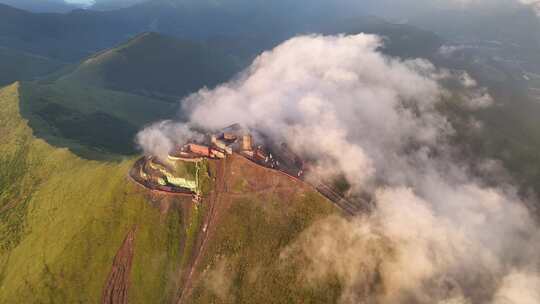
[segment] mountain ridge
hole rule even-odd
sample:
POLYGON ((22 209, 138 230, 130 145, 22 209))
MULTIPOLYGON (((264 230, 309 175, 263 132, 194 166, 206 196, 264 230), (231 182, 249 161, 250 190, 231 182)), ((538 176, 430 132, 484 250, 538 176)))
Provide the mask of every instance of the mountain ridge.
POLYGON ((185 95, 192 93, 206 86, 212 87, 231 78, 240 69, 231 57, 218 50, 196 42, 166 36, 156 33, 148 32, 139 34, 126 42, 116 47, 102 51, 86 59, 71 73, 60 78, 60 80, 76 81, 105 88, 135 93, 147 96, 164 97, 175 102, 185 95))
MULTIPOLYGON (((126 175, 135 160, 130 158, 118 163, 83 160, 66 149, 58 149, 33 136, 32 130, 19 112, 19 83, 0 89, 0 131, 11 130, 6 136, 0 138, 0 163, 3 169, 0 173, 0 231, 4 237, 0 241, 0 302, 98 302, 103 301, 108 286, 123 286, 121 281, 107 285, 109 275, 129 250, 134 255, 128 258, 131 270, 125 274, 130 283, 124 298, 137 303, 162 302, 176 302, 185 282, 183 278, 195 256, 195 245, 202 231, 208 229, 210 236, 194 271, 193 292, 188 298, 195 304, 210 300, 235 301, 239 303, 251 303, 264 299, 267 295, 253 292, 257 286, 272 286, 275 299, 312 299, 314 303, 325 303, 339 295, 339 287, 330 283, 331 293, 299 284, 296 275, 275 258, 300 232, 319 219, 335 213, 334 206, 314 191, 290 184, 290 179, 266 172, 261 175, 260 169, 243 162, 231 162, 228 173, 230 177, 225 188, 228 192, 215 214, 216 224, 205 228, 202 219, 209 211, 206 204, 197 205, 190 198, 184 199, 150 195, 127 180, 126 175), (211 274, 219 270, 223 265, 237 269, 229 273, 231 280, 236 280, 252 271, 263 271, 269 275, 252 282, 246 281, 230 291, 239 298, 224 298, 206 287, 211 274), (270 185, 275 191, 256 192, 270 185)), ((291 260, 293 267, 303 267, 291 260)))

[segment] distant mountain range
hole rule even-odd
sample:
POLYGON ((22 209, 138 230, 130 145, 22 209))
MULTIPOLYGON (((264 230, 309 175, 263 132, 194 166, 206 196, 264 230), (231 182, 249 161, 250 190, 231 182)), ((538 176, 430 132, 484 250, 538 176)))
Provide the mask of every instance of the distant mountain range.
POLYGON ((72 3, 68 3, 63 0, 0 0, 0 4, 4 4, 8 5, 29 11, 33 12, 42 13, 64 13, 82 7, 82 5, 72 3))
POLYGON ((147 1, 148 0, 94 0, 94 4, 88 8, 95 10, 111 10, 128 7, 142 2, 147 1))
POLYGON ((82 8, 101 11, 124 8, 149 0, 103 0, 83 1, 85 0, 77 1, 53 0, 0 0, 0 4, 4 4, 31 12, 40 13, 66 13, 76 9, 80 9, 82 8))
POLYGON ((130 34, 138 31, 115 16, 102 12, 79 10, 64 14, 40 14, 32 13, 5 5, 0 5, 0 46, 11 48, 63 61, 74 62, 92 54, 97 51, 113 46, 128 38, 130 34))
MULTIPOLYGON (((308 33, 354 33, 365 32, 379 34, 389 38, 387 49, 390 54, 407 57, 426 57, 442 44, 442 40, 432 33, 410 26, 394 25, 376 17, 338 18, 327 18, 321 19, 299 15, 297 19, 289 16, 276 17, 277 12, 251 14, 250 11, 237 12, 220 6, 202 5, 188 6, 186 1, 176 1, 154 0, 125 8, 110 11, 76 10, 63 14, 38 14, 0 4, 0 47, 19 57, 18 63, 25 58, 30 62, 40 57, 42 61, 49 61, 47 68, 0 75, 0 84, 7 84, 17 80, 29 80, 47 74, 52 70, 74 64, 104 50, 112 48, 143 32, 154 32, 183 40, 185 45, 198 45, 198 49, 220 53, 216 58, 227 58, 226 62, 233 62, 237 68, 245 66, 258 54, 297 34, 308 33)), ((12 63, 5 57, 0 57, 0 73, 13 69, 8 66, 12 63)), ((150 49, 148 55, 160 50, 150 49)))
MULTIPOLYGON (((108 11, 76 10, 63 14, 37 14, 0 4, 0 84, 4 85, 19 80, 24 81, 20 88, 23 104, 23 116, 28 120, 38 136, 58 146, 67 147, 88 158, 101 154, 125 155, 135 152, 132 137, 140 127, 155 120, 174 116, 179 109, 172 102, 205 86, 211 87, 228 80, 250 63, 256 55, 295 35, 309 33, 336 34, 374 33, 387 38, 383 50, 387 54, 404 58, 425 57, 437 63, 443 63, 478 72, 474 74, 492 76, 494 70, 501 70, 507 62, 496 65, 491 62, 479 63, 475 61, 441 60, 439 49, 446 41, 435 33, 407 24, 391 23, 377 17, 335 18, 347 15, 330 11, 332 17, 316 18, 313 11, 301 14, 296 18, 290 17, 300 9, 294 6, 280 18, 276 17, 277 9, 271 5, 267 14, 249 14, 261 8, 261 2, 255 0, 250 7, 240 10, 207 1, 194 5, 189 1, 152 0, 125 8, 108 11), (92 136, 96 126, 114 126, 107 129, 109 137, 92 136)), ((499 85, 500 96, 508 96, 509 89, 499 85)), ((280 0, 273 5, 283 5, 280 0)), ((527 18, 523 23, 532 22, 527 18)))
MULTIPOLYGON (((248 39, 253 43, 261 44, 257 49, 265 49, 270 42, 276 43, 300 33, 313 32, 358 32, 363 31, 381 33, 388 30, 390 24, 379 18, 360 16, 344 18, 337 18, 337 13, 324 18, 318 18, 314 15, 299 14, 296 19, 294 15, 300 8, 279 17, 277 10, 265 12, 256 9, 237 12, 229 8, 220 6, 200 5, 191 6, 181 1, 154 0, 126 8, 110 11, 77 10, 66 14, 35 14, 0 4, 0 46, 19 49, 65 60, 76 60, 87 56, 95 52, 115 45, 139 33, 146 32, 156 32, 180 38, 197 40, 248 39)), ((407 32, 421 31, 410 26, 394 26, 394 31, 407 32)))

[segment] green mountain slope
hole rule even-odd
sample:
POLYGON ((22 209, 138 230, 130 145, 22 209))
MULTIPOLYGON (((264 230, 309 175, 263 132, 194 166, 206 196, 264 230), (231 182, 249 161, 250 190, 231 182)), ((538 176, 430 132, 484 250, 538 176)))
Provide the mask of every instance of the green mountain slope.
POLYGON ((131 155, 136 153, 135 144, 133 140, 136 133, 146 124, 159 120, 173 117, 177 109, 177 105, 159 100, 119 91, 114 91, 91 86, 87 86, 82 83, 58 81, 48 84, 30 82, 22 83, 20 87, 21 97, 21 114, 27 119, 36 136, 55 146, 68 148, 79 155, 89 159, 117 158, 122 155, 131 155))
POLYGON ((215 225, 202 228, 202 219, 209 211, 205 204, 197 205, 189 198, 168 198, 151 195, 128 180, 126 174, 133 163, 132 159, 117 163, 90 161, 79 158, 66 149, 56 148, 33 136, 31 128, 19 113, 21 85, 15 84, 0 90, 0 174, 0 303, 96 303, 110 296, 111 286, 124 291, 129 303, 174 303, 187 281, 193 287, 190 296, 194 301, 231 302, 217 294, 208 284, 208 277, 223 265, 235 267, 234 282, 230 289, 233 295, 240 295, 247 304, 252 300, 286 302, 292 299, 307 299, 313 303, 335 302, 340 287, 336 282, 318 288, 301 286, 298 275, 294 270, 302 267, 298 263, 284 269, 276 258, 296 237, 302 230, 320 218, 336 212, 331 204, 308 187, 294 184, 287 178, 275 173, 257 171, 244 162, 233 161, 230 165, 237 174, 229 177, 230 186, 217 208, 215 225), (195 249, 195 242, 206 228, 212 231, 205 250, 199 255, 195 249), (191 273, 190 262, 200 255, 200 261, 194 269, 195 276, 188 281, 185 273, 191 273), (272 286, 272 293, 253 294, 254 289, 261 286, 272 286), (240 279, 256 271, 266 274, 253 281, 240 279), (268 185, 273 185, 273 191, 266 191, 268 185), (118 269, 126 270, 118 275, 118 269))
POLYGON ((231 78, 238 69, 233 60, 216 50, 201 44, 169 37, 154 33, 144 33, 117 47, 97 54, 84 61, 71 73, 62 77, 61 80, 68 80, 95 86, 145 95, 161 97, 171 97, 175 101, 180 97, 194 92, 205 86, 212 87, 231 78))
POLYGON ((25 82, 20 86, 22 115, 27 119, 36 136, 55 146, 68 148, 80 156, 91 159, 110 159, 136 153, 134 138, 137 132, 145 125, 159 120, 174 118, 179 110, 178 99, 207 86, 213 86, 229 79, 237 69, 229 58, 202 45, 156 34, 149 33, 140 35, 117 47, 97 54, 79 64, 65 69, 39 81, 25 82))
POLYGON ((0 303, 72 303, 77 302, 94 303, 99 302, 102 290, 111 267, 113 258, 130 228, 137 227, 136 246, 137 255, 133 260, 132 283, 139 288, 131 294, 134 303, 159 301, 169 295, 170 274, 178 268, 180 227, 179 212, 174 212, 164 215, 150 205, 132 184, 126 182, 126 173, 131 163, 110 164, 82 160, 65 149, 57 149, 40 140, 33 137, 31 130, 18 113, 19 97, 19 85, 13 85, 0 91, 0 155, 0 235, 0 303))

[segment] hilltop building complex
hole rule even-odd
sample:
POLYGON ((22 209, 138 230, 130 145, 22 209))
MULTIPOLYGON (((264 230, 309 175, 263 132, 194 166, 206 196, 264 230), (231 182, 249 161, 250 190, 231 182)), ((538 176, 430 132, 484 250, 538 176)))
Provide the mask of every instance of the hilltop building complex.
POLYGON ((144 186, 153 190, 181 194, 201 195, 201 174, 204 170, 206 161, 224 159, 235 153, 240 155, 262 166, 282 171, 295 177, 302 177, 304 168, 304 162, 284 144, 279 145, 267 144, 261 139, 257 146, 253 134, 238 125, 233 125, 216 133, 207 135, 205 140, 201 142, 189 142, 177 147, 167 155, 166 159, 159 159, 154 156, 147 156, 137 162, 132 175, 133 179, 144 186))

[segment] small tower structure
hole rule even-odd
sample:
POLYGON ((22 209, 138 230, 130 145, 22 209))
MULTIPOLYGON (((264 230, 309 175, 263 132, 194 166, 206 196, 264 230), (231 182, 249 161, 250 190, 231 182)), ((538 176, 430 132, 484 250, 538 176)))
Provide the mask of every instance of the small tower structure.
POLYGON ((244 134, 242 138, 242 150, 245 151, 252 151, 253 149, 253 139, 251 135, 252 134, 244 134))

